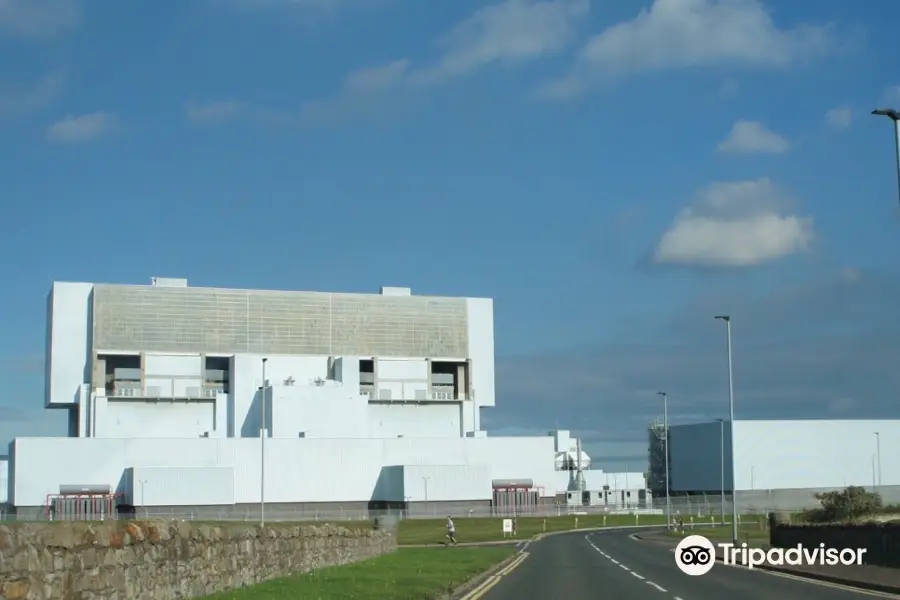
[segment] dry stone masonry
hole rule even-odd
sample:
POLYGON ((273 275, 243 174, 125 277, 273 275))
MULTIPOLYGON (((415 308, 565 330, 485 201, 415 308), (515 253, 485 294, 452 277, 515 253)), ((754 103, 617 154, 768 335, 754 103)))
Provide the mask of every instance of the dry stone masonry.
POLYGON ((182 521, 112 521, 103 523, 67 522, 0 525, 0 600, 163 600, 193 598, 255 584, 266 580, 326 567, 356 562, 394 551, 396 547, 396 537, 387 530, 350 529, 333 525, 287 526, 279 524, 264 528, 239 524, 206 524, 182 521))

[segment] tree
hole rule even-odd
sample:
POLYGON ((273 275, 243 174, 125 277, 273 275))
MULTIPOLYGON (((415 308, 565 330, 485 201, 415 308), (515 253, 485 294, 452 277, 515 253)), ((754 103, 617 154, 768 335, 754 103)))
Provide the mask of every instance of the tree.
POLYGON ((858 486, 850 486, 841 491, 817 493, 815 497, 820 504, 821 508, 811 512, 807 515, 811 521, 828 522, 855 521, 862 517, 878 512, 882 506, 881 496, 877 493, 867 492, 865 488, 858 486))

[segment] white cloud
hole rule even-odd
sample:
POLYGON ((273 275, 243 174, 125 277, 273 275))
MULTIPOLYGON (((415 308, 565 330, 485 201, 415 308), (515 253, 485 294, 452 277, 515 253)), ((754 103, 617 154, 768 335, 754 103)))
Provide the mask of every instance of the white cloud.
POLYGON ((338 93, 331 97, 305 104, 299 118, 280 113, 275 120, 283 123, 288 121, 313 122, 330 121, 358 116, 380 110, 390 103, 385 100, 389 94, 445 83, 452 79, 468 75, 490 64, 511 65, 559 53, 575 38, 577 23, 589 14, 589 0, 505 0, 480 9, 436 41, 440 56, 433 64, 415 68, 409 59, 400 59, 381 65, 352 72, 345 79, 338 93))
POLYGON ((77 143, 91 141, 109 133, 116 129, 118 125, 118 119, 113 115, 106 112, 97 112, 78 116, 70 115, 48 127, 46 134, 49 140, 64 143, 77 143))
POLYGON ((192 122, 199 124, 206 124, 219 123, 236 118, 240 115, 244 108, 243 103, 235 101, 224 101, 204 103, 196 103, 192 101, 185 106, 185 112, 188 119, 192 122))
POLYGON ((7 113, 25 113, 41 109, 53 102, 59 95, 65 83, 65 77, 59 73, 49 75, 33 86, 29 87, 0 87, 0 115, 7 113))
POLYGON ((779 29, 759 0, 655 0, 650 8, 642 10, 634 19, 611 26, 589 40, 584 47, 573 70, 566 76, 545 86, 540 93, 546 97, 565 98, 579 94, 599 77, 613 77, 646 70, 737 65, 773 68, 785 68, 805 59, 823 54, 831 48, 833 41, 829 28, 824 26, 802 25, 792 29, 779 29))
POLYGON ((21 37, 43 37, 53 35, 77 25, 80 17, 78 6, 75 0, 0 0, 0 30, 21 37))
POLYGON ((766 178, 753 181, 727 182, 714 183, 700 192, 692 205, 682 210, 668 230, 661 237, 653 255, 653 261, 658 264, 686 265, 705 267, 748 267, 776 260, 786 256, 808 250, 815 236, 811 218, 783 214, 783 210, 790 204, 790 197, 766 178))
POLYGON ((739 120, 733 126, 727 138, 717 146, 717 151, 721 153, 762 153, 779 154, 789 151, 790 143, 782 136, 770 130, 763 123, 744 120, 739 120))
POLYGON ((826 124, 833 129, 846 129, 850 127, 852 123, 853 115, 852 109, 845 107, 830 109, 826 114, 825 117, 826 124))
POLYGON ((492 63, 515 63, 557 53, 566 47, 574 38, 578 21, 587 16, 590 8, 588 0, 507 0, 481 9, 437 41, 443 55, 437 63, 414 74, 412 78, 414 82, 424 84, 440 82, 450 78, 464 75, 492 63))

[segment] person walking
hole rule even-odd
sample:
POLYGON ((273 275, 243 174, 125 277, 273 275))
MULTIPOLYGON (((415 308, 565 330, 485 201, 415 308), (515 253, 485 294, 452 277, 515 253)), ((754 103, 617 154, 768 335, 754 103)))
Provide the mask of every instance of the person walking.
POLYGON ((450 515, 447 518, 447 537, 450 543, 454 545, 458 545, 455 532, 455 525, 450 515))

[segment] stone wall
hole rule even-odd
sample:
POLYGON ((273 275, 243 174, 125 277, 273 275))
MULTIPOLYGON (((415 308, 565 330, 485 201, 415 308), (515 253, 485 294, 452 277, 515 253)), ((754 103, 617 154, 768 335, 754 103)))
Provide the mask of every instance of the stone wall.
POLYGON ((287 526, 279 524, 264 528, 239 524, 205 524, 187 521, 109 521, 104 523, 64 522, 0 526, 0 600, 162 600, 191 598, 255 584, 266 580, 329 566, 351 563, 396 550, 396 536, 388 530, 349 529, 332 525, 310 526, 287 526))
POLYGON ((770 518, 770 546, 782 548, 795 547, 799 544, 808 548, 818 547, 821 543, 827 548, 841 549, 848 548, 854 549, 865 548, 864 560, 865 564, 900 568, 900 523, 827 524, 819 525, 792 525, 783 522, 772 514, 770 518))

